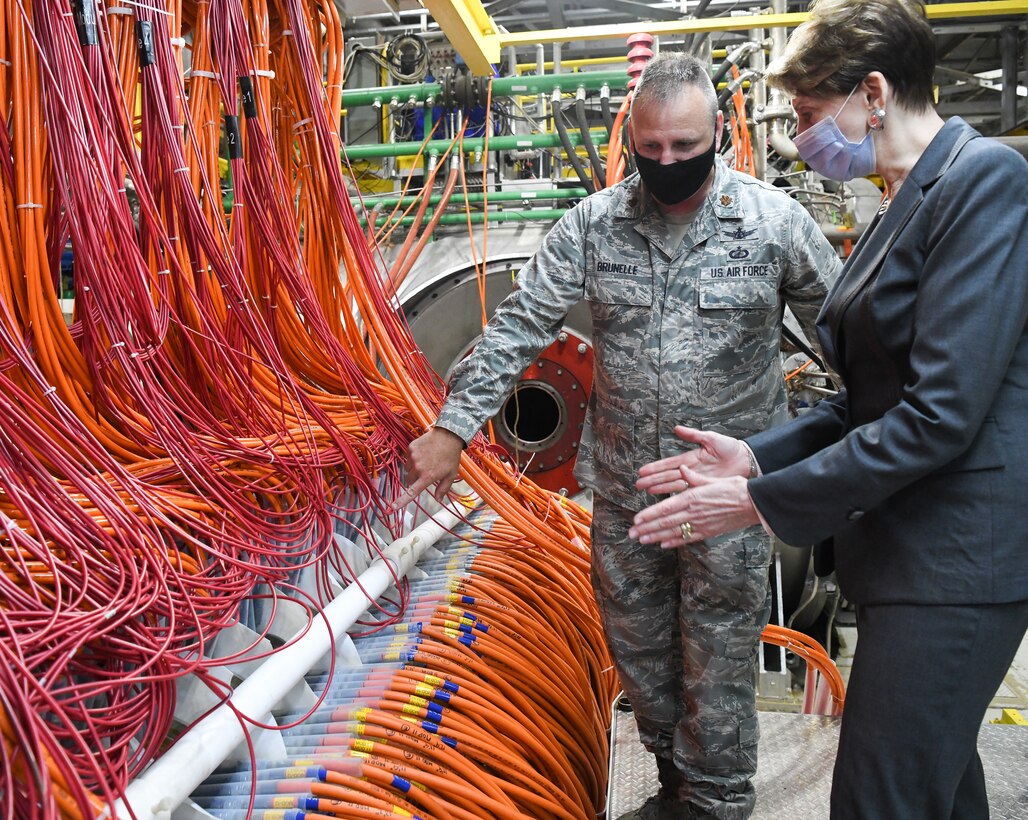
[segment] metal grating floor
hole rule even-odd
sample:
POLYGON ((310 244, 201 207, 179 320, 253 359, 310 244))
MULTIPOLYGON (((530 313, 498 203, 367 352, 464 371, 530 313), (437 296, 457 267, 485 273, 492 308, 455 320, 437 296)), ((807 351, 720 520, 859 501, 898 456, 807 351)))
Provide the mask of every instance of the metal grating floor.
MULTIPOLYGON (((754 781, 757 792, 757 804, 751 820, 826 820, 829 815, 829 792, 839 726, 839 718, 775 712, 759 712, 761 734, 758 771, 754 781)), ((985 724, 980 732, 978 746, 985 770, 990 800, 991 820, 1025 820, 1028 816, 1028 727, 985 724)), ((643 802, 657 788, 656 771, 652 756, 640 745, 634 719, 631 712, 614 711, 611 733, 611 765, 607 819, 613 820, 643 802)))

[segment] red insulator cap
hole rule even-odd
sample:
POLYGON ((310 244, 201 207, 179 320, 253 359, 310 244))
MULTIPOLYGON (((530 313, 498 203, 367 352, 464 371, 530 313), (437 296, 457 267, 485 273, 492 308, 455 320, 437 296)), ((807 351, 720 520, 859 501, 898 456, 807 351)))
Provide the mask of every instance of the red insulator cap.
POLYGON ((655 38, 647 33, 637 33, 627 37, 627 43, 630 48, 628 55, 629 66, 627 72, 631 78, 628 84, 628 89, 633 89, 647 61, 653 57, 652 47, 655 38))

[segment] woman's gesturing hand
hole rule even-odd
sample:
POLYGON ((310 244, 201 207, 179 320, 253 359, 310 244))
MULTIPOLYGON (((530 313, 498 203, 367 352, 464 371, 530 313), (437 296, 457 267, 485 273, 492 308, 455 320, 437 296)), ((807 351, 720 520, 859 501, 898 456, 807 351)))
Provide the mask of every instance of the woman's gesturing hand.
POLYGON ((673 548, 760 523, 759 517, 748 492, 747 480, 739 475, 727 477, 713 477, 681 465, 678 469, 679 480, 687 489, 646 508, 636 515, 629 536, 645 544, 658 543, 664 548, 673 548))
POLYGON ((684 426, 675 426, 675 433, 683 441, 697 445, 696 448, 684 453, 646 464, 640 470, 636 488, 657 495, 682 492, 688 487, 679 469, 684 467, 696 473, 712 477, 748 476, 750 471, 749 454, 747 446, 739 440, 717 433, 698 430, 684 426))

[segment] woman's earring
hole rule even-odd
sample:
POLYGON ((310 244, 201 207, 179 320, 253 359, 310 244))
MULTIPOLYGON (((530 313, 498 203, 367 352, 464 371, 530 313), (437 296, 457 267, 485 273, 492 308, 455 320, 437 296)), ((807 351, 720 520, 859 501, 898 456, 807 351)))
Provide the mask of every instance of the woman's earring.
POLYGON ((886 113, 884 109, 879 107, 872 110, 869 116, 868 123, 871 130, 876 131, 883 130, 886 113))

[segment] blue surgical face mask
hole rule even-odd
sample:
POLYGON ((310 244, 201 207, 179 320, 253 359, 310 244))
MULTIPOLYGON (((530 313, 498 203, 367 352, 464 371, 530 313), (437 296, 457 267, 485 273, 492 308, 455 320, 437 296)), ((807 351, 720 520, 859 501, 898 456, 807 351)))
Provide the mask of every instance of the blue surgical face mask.
MULTIPOLYGON (((834 116, 828 116, 795 137, 793 141, 802 160, 813 170, 833 180, 846 181, 859 177, 867 176, 875 172, 876 164, 875 146, 870 130, 861 142, 850 142, 841 131, 834 116)), ((836 114, 840 113, 858 88, 859 84, 850 93, 836 114)))

